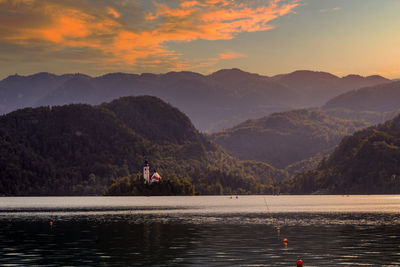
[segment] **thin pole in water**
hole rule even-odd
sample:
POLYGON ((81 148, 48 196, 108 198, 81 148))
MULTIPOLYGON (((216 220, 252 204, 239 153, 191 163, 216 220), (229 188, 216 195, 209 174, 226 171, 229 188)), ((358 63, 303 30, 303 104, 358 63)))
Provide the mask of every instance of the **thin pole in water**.
MULTIPOLYGON (((274 222, 274 218, 273 218, 268 205, 266 200, 265 197, 263 197, 264 199, 265 204, 267 208, 267 210, 271 220, 273 221, 271 222, 274 222)), ((278 221, 276 219, 276 227, 277 225, 276 229, 279 234, 280 230, 280 229, 278 225, 278 221)))

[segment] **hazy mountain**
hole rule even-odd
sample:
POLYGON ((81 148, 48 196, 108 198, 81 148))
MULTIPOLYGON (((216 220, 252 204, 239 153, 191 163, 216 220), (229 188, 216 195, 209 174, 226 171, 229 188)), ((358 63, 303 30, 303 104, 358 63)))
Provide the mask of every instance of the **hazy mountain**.
POLYGON ((286 181, 282 187, 285 191, 308 194, 314 192, 344 194, 378 194, 387 193, 398 194, 400 191, 400 116, 383 124, 365 129, 357 132, 350 136, 344 138, 339 145, 331 155, 320 163, 317 169, 305 172, 288 181, 286 181))
POLYGON ((286 177, 285 172, 276 169, 267 164, 248 161, 244 162, 234 159, 196 130, 187 116, 177 109, 155 97, 127 97, 97 106, 92 106, 85 104, 75 104, 51 107, 26 108, 0 116, 0 195, 71 195, 100 194, 114 179, 139 172, 146 157, 160 173, 169 173, 190 179, 201 193, 226 193, 234 191, 244 193, 267 193, 272 191, 271 183, 275 180, 281 180, 286 177))
POLYGON ((44 96, 34 103, 34 106, 38 106, 51 105, 62 105, 68 103, 97 103, 103 100, 98 94, 97 86, 92 82, 92 78, 88 76, 78 75, 74 75, 62 84, 55 90, 49 92, 44 96))
POLYGON ((328 101, 323 107, 327 109, 342 108, 357 111, 385 112, 391 112, 396 111, 400 109, 400 81, 398 82, 392 82, 387 84, 383 84, 359 89, 348 92, 338 96, 328 101))
POLYGON ((37 73, 37 74, 26 76, 13 75, 6 78, 0 82, 0 113, 6 113, 19 108, 24 107, 34 106, 36 102, 51 92, 55 90, 65 82, 71 79, 72 75, 60 75, 62 76, 46 73, 37 73))
POLYGON ((327 72, 318 72, 303 70, 301 71, 296 71, 292 73, 279 75, 272 77, 274 81, 287 86, 301 92, 299 102, 300 103, 306 106, 319 106, 325 103, 328 99, 350 90, 362 87, 386 83, 391 81, 378 75, 364 77, 357 75, 350 75, 340 78, 327 72))
POLYGON ((210 135, 212 138, 232 155, 240 159, 247 159, 267 162, 278 168, 287 168, 291 172, 304 168, 315 165, 321 157, 331 151, 340 141, 342 137, 369 125, 359 121, 350 121, 331 116, 320 110, 316 109, 301 109, 277 113, 257 119, 249 120, 227 130, 210 135))
POLYGON ((0 112, 6 113, 18 108, 77 103, 98 104, 124 96, 154 95, 176 106, 191 118, 196 127, 203 131, 210 131, 219 130, 230 127, 249 118, 259 117, 276 112, 302 107, 318 106, 325 102, 333 96, 363 86, 384 83, 388 80, 379 76, 362 77, 354 75, 341 78, 328 73, 307 71, 301 71, 270 77, 250 73, 237 69, 221 70, 206 76, 192 72, 172 72, 164 74, 134 74, 116 73, 108 74, 95 78, 81 74, 56 75, 45 73, 41 73, 29 76, 22 76, 14 75, 0 81, 0 112))

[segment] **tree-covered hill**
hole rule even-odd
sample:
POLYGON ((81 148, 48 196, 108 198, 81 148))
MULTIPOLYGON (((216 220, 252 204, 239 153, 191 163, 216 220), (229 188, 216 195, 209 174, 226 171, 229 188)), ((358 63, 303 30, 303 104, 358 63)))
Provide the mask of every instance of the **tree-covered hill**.
POLYGON ((69 106, 54 107, 28 108, 5 115, 0 118, 1 143, 0 160, 0 194, 9 195, 38 195, 99 193, 113 178, 128 174, 129 169, 140 169, 144 156, 149 153, 148 141, 127 128, 113 113, 105 109, 83 105, 67 105, 69 106))
POLYGON ((194 127, 187 116, 176 108, 154 97, 124 97, 102 105, 102 107, 112 111, 126 126, 132 129, 137 133, 149 140, 156 143, 170 142, 177 144, 182 144, 185 142, 199 142, 203 144, 207 143, 194 127))
POLYGON ((303 109, 277 113, 257 119, 249 120, 238 125, 230 129, 211 135, 213 139, 231 154, 240 159, 255 160, 269 163, 278 168, 287 168, 290 172, 316 165, 321 157, 331 151, 340 141, 342 137, 369 125, 363 122, 346 120, 331 116, 318 109, 303 109))
POLYGON ((400 116, 397 117, 382 124, 359 131, 350 136, 344 138, 340 144, 330 156, 323 160, 315 170, 305 172, 282 184, 282 190, 287 192, 307 194, 317 192, 324 193, 347 194, 369 194, 400 193, 400 116))
POLYGON ((78 104, 51 107, 25 108, 0 117, 0 195, 76 195, 101 194, 113 181, 123 177, 135 177, 137 173, 142 171, 142 165, 146 157, 157 171, 168 176, 183 178, 195 185, 198 193, 227 193, 231 191, 246 193, 267 193, 272 190, 271 185, 274 181, 285 179, 286 174, 267 164, 255 162, 241 162, 227 155, 223 150, 197 131, 187 117, 177 109, 155 97, 146 96, 142 97, 127 97, 97 106, 78 104))
POLYGON ((326 108, 321 108, 325 113, 331 116, 347 120, 363 121, 367 123, 372 125, 376 125, 384 122, 388 120, 393 119, 398 113, 399 115, 400 110, 390 111, 385 112, 373 111, 357 111, 346 108, 334 108, 330 109, 326 108))

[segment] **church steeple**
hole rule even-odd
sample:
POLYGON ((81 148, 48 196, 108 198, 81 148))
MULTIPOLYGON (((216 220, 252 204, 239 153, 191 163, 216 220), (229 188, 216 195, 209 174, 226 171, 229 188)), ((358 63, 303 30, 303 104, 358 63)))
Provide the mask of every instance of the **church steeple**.
POLYGON ((145 160, 143 170, 143 175, 145 185, 146 183, 149 184, 150 182, 150 169, 149 164, 147 160, 145 160))

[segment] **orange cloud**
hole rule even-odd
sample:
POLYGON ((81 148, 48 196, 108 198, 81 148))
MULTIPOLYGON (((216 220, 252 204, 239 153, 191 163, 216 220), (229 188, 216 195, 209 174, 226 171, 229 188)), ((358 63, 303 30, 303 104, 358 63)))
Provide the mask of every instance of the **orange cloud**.
POLYGON ((120 17, 120 13, 119 13, 114 9, 110 7, 108 9, 108 13, 114 17, 114 18, 118 19, 120 17))
MULTIPOLYGON (((53 51, 71 48, 91 48, 103 54, 101 63, 131 66, 139 64, 157 64, 168 61, 173 62, 173 66, 182 67, 191 65, 181 59, 181 55, 168 47, 168 42, 189 42, 200 39, 209 40, 228 40, 243 32, 265 31, 274 28, 269 23, 276 18, 290 13, 298 5, 297 0, 285 0, 237 2, 232 0, 205 0, 191 1, 181 0, 177 6, 173 7, 153 1, 153 10, 149 11, 145 7, 129 6, 129 2, 121 2, 107 5, 95 2, 91 4, 78 2, 72 5, 70 1, 30 0, 19 0, 17 5, 11 1, 0 0, 0 9, 9 11, 9 25, 0 26, 0 41, 11 43, 28 45, 33 43, 53 48, 53 51), (33 21, 20 25, 12 25, 14 13, 20 14, 22 21, 31 19, 33 21), (143 12, 134 16, 130 13, 139 11, 143 12)), ((215 59, 206 60, 210 63, 245 56, 238 53, 230 51, 218 55, 215 59)))
MULTIPOLYGON (((103 35, 111 34, 116 27, 119 27, 118 23, 105 17, 99 18, 92 14, 89 14, 81 10, 72 8, 62 7, 52 4, 48 4, 44 5, 40 5, 31 9, 26 10, 38 13, 38 9, 40 9, 40 13, 35 15, 46 17, 46 23, 42 25, 36 25, 18 28, 15 29, 10 35, 2 37, 7 41, 22 44, 27 44, 31 43, 35 40, 47 41, 56 45, 76 47, 96 47, 96 45, 102 42, 93 36, 97 34, 103 35)), ((102 49, 101 45, 97 45, 98 49, 102 49)), ((34 0, 29 1, 34 3, 34 0)))
POLYGON ((242 58, 247 57, 243 54, 242 54, 229 50, 222 53, 218 54, 218 59, 219 59, 225 60, 230 59, 242 58))
POLYGON ((183 8, 191 8, 195 6, 196 6, 201 4, 197 1, 185 1, 187 2, 182 2, 180 6, 183 8))
POLYGON ((280 5, 281 0, 276 0, 267 5, 256 8, 237 3, 231 0, 210 0, 212 1, 194 2, 190 2, 190 6, 184 1, 178 8, 171 8, 162 4, 157 4, 156 12, 148 15, 146 19, 150 20, 161 19, 159 26, 158 31, 163 32, 167 31, 172 27, 177 34, 182 36, 174 39, 175 41, 200 39, 211 40, 230 39, 234 38, 236 34, 243 32, 250 32, 268 30, 274 27, 267 24, 272 20, 280 16, 287 14, 297 6, 297 1, 292 1, 288 3, 280 5), (189 26, 192 30, 190 31, 186 30, 189 26))
POLYGON ((57 43, 64 42, 69 38, 80 38, 85 37, 90 34, 90 29, 88 29, 86 23, 80 18, 61 15, 58 19, 57 23, 51 27, 36 30, 31 33, 36 33, 38 37, 40 36, 44 39, 53 42, 57 43))

